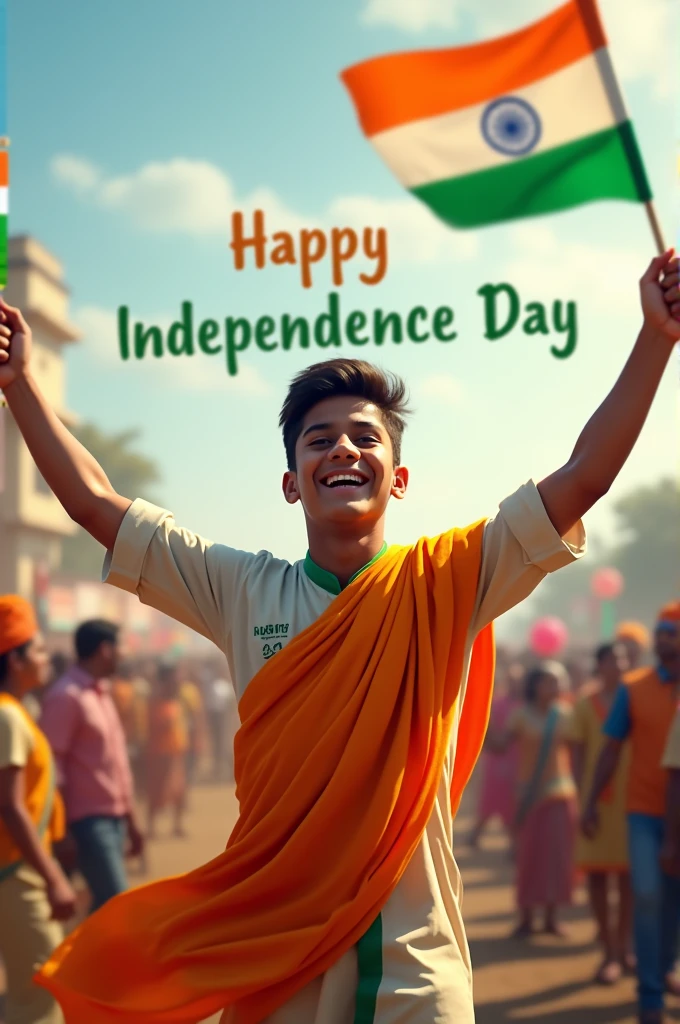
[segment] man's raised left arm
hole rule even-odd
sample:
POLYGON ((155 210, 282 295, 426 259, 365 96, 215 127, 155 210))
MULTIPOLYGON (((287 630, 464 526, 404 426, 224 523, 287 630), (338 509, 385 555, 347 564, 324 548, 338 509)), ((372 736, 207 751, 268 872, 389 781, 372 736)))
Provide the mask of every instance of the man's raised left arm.
POLYGON ((647 417, 675 344, 680 338, 680 260, 672 257, 673 249, 653 260, 639 283, 644 322, 632 352, 612 390, 585 426, 567 463, 538 484, 538 490, 548 515, 558 534, 563 537, 600 498, 608 492, 634 447, 647 417))

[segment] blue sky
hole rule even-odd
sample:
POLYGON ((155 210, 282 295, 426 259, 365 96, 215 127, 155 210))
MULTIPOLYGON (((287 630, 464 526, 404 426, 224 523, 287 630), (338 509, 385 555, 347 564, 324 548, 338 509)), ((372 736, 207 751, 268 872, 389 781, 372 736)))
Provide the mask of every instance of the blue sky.
MULTIPOLYGON (((305 551, 302 516, 279 496, 284 457, 275 422, 289 377, 317 352, 244 356, 244 371, 232 380, 208 358, 121 365, 116 352, 115 310, 126 303, 137 319, 168 323, 190 299, 199 317, 321 312, 331 283, 324 268, 312 290, 304 292, 293 268, 235 272, 230 259, 227 211, 263 205, 272 226, 386 224, 390 240, 390 270, 377 289, 360 285, 351 266, 341 297, 344 309, 454 306, 460 334, 453 344, 387 348, 373 358, 408 378, 416 411, 404 450, 413 480, 408 499, 391 513, 389 539, 402 542, 493 511, 499 500, 530 476, 539 478, 565 461, 582 426, 611 386, 640 327, 637 281, 654 250, 641 207, 604 202, 572 212, 478 232, 456 233, 441 226, 402 190, 362 137, 337 73, 347 64, 389 50, 462 44, 519 27, 553 8, 540 0, 338 0, 334 1, 198 0, 191 12, 178 0, 124 0, 116 5, 14 1, 9 6, 9 131, 12 141, 11 231, 35 234, 64 264, 72 295, 71 313, 85 335, 68 353, 68 405, 109 431, 142 426, 144 449, 158 459, 163 473, 162 498, 183 525, 227 543, 297 558, 305 551), (524 301, 577 300, 580 327, 577 352, 563 363, 549 355, 547 341, 514 334, 491 345, 482 335, 478 287, 498 280, 514 283, 524 301)), ((601 9, 667 236, 673 240, 675 151, 670 40, 678 37, 667 0, 604 0, 601 9)), ((612 503, 631 486, 677 471, 677 364, 672 365, 634 457, 604 503, 590 515, 587 525, 606 539, 613 529, 612 503)))

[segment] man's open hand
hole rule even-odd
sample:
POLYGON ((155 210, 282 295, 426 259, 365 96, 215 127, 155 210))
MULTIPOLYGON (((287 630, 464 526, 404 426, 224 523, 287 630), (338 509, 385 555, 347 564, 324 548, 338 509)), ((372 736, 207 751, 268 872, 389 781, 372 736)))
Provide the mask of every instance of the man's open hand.
POLYGON ((674 256, 673 248, 651 262, 640 282, 641 300, 645 321, 656 333, 662 335, 673 342, 680 340, 680 259, 674 256))

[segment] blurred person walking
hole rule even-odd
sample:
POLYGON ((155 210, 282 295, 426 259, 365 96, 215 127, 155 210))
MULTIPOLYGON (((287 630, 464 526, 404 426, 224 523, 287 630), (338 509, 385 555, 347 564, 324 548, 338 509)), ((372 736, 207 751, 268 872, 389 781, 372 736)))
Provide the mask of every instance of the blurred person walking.
MULTIPOLYGON (((599 830, 591 839, 580 833, 577 839, 576 865, 586 876, 592 912, 598 927, 598 938, 603 950, 603 960, 596 974, 596 980, 602 984, 613 984, 621 978, 624 970, 634 969, 635 963, 632 953, 632 893, 630 881, 625 806, 630 750, 626 743, 612 780, 602 793, 598 802, 599 830), (618 911, 615 915, 610 902, 610 890, 616 888, 618 896, 618 911)), ((595 688, 576 703, 569 729, 575 778, 579 789, 581 810, 585 809, 592 785, 596 765, 605 743, 602 728, 609 714, 624 673, 628 668, 626 648, 620 643, 599 646, 595 656, 595 688)))
MULTIPOLYGON (((509 837, 513 842, 513 824, 516 811, 518 756, 517 745, 513 744, 503 752, 496 752, 489 748, 485 749, 481 757, 481 781, 477 812, 477 818, 470 840, 473 849, 478 847, 482 833, 489 822, 498 816, 509 837)), ((504 680, 495 685, 489 728, 493 733, 502 734, 511 716, 522 703, 521 694, 524 684, 522 667, 517 664, 510 664, 504 673, 504 680)))
POLYGON ((598 801, 617 770, 626 740, 630 739, 630 765, 626 804, 628 824, 628 844, 633 895, 633 920, 641 1024, 660 1024, 663 1020, 664 995, 667 991, 680 996, 680 983, 675 973, 680 912, 680 880, 663 869, 668 772, 662 762, 677 704, 678 683, 680 679, 680 601, 660 610, 654 634, 655 666, 629 672, 619 687, 603 729, 606 740, 596 766, 590 794, 582 818, 582 830, 588 838, 596 837, 600 824, 598 801))
POLYGON ((525 703, 511 714, 504 730, 500 735, 489 734, 487 742, 490 749, 504 753, 516 741, 519 755, 517 805, 514 825, 516 834, 516 887, 520 921, 513 935, 522 939, 534 933, 535 915, 540 908, 544 912, 543 932, 561 937, 565 934, 558 920, 558 908, 571 903, 574 879, 573 854, 577 821, 576 792, 567 737, 570 709, 562 695, 569 692, 569 679, 563 666, 559 662, 545 661, 527 673, 525 685, 525 703))
POLYGON ((111 679, 111 697, 118 713, 125 736, 129 763, 135 782, 140 773, 140 761, 144 759, 146 739, 146 702, 138 691, 132 667, 128 662, 118 665, 115 676, 111 679))
POLYGON ((97 910, 109 899, 128 888, 124 855, 139 856, 143 853, 143 837, 136 820, 133 798, 133 786, 124 731, 112 697, 110 679, 116 675, 118 656, 118 626, 104 620, 90 620, 79 626, 75 634, 76 662, 46 695, 40 723, 51 744, 56 759, 58 780, 65 803, 71 842, 62 849, 66 863, 75 854, 78 867, 88 885, 92 898, 90 912, 97 910))
POLYGON ((5 1024, 62 1024, 64 1019, 57 1003, 49 993, 32 983, 36 965, 44 963, 64 938, 61 922, 70 919, 75 912, 76 894, 51 854, 52 842, 63 837, 65 826, 64 808, 56 788, 54 763, 47 739, 23 707, 23 698, 48 683, 50 667, 49 657, 31 605, 18 595, 0 596, 0 952, 6 971, 5 1024))
POLYGON ((147 838, 156 838, 155 823, 158 814, 168 808, 172 810, 174 827, 173 834, 178 837, 185 837, 184 816, 186 808, 187 782, 186 760, 189 747, 189 733, 185 709, 180 694, 179 674, 176 664, 164 663, 159 666, 155 690, 150 703, 147 775, 147 807, 148 819, 147 838))
POLYGON ((179 696, 185 715, 188 737, 188 746, 186 754, 186 778, 187 790, 193 785, 196 779, 199 763, 206 750, 207 726, 203 697, 199 685, 193 680, 198 677, 191 667, 184 662, 180 662, 177 667, 179 686, 179 696))
POLYGON ((213 781, 222 781, 228 770, 233 776, 233 730, 229 728, 234 715, 236 699, 232 685, 223 671, 221 663, 216 661, 209 664, 205 677, 205 708, 210 734, 212 757, 212 773, 213 781))

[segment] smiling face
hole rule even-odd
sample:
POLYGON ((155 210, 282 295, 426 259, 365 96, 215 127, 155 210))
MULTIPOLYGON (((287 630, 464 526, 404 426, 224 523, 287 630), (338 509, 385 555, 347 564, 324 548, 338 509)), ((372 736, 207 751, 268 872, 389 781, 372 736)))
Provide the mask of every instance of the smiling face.
POLYGON ((284 474, 283 487, 285 499, 291 504, 301 501, 308 523, 335 525, 360 525, 370 529, 384 514, 390 497, 404 498, 408 481, 408 471, 403 467, 394 467, 392 445, 379 408, 363 399, 349 396, 337 396, 320 401, 305 415, 295 449, 296 469, 284 474))

